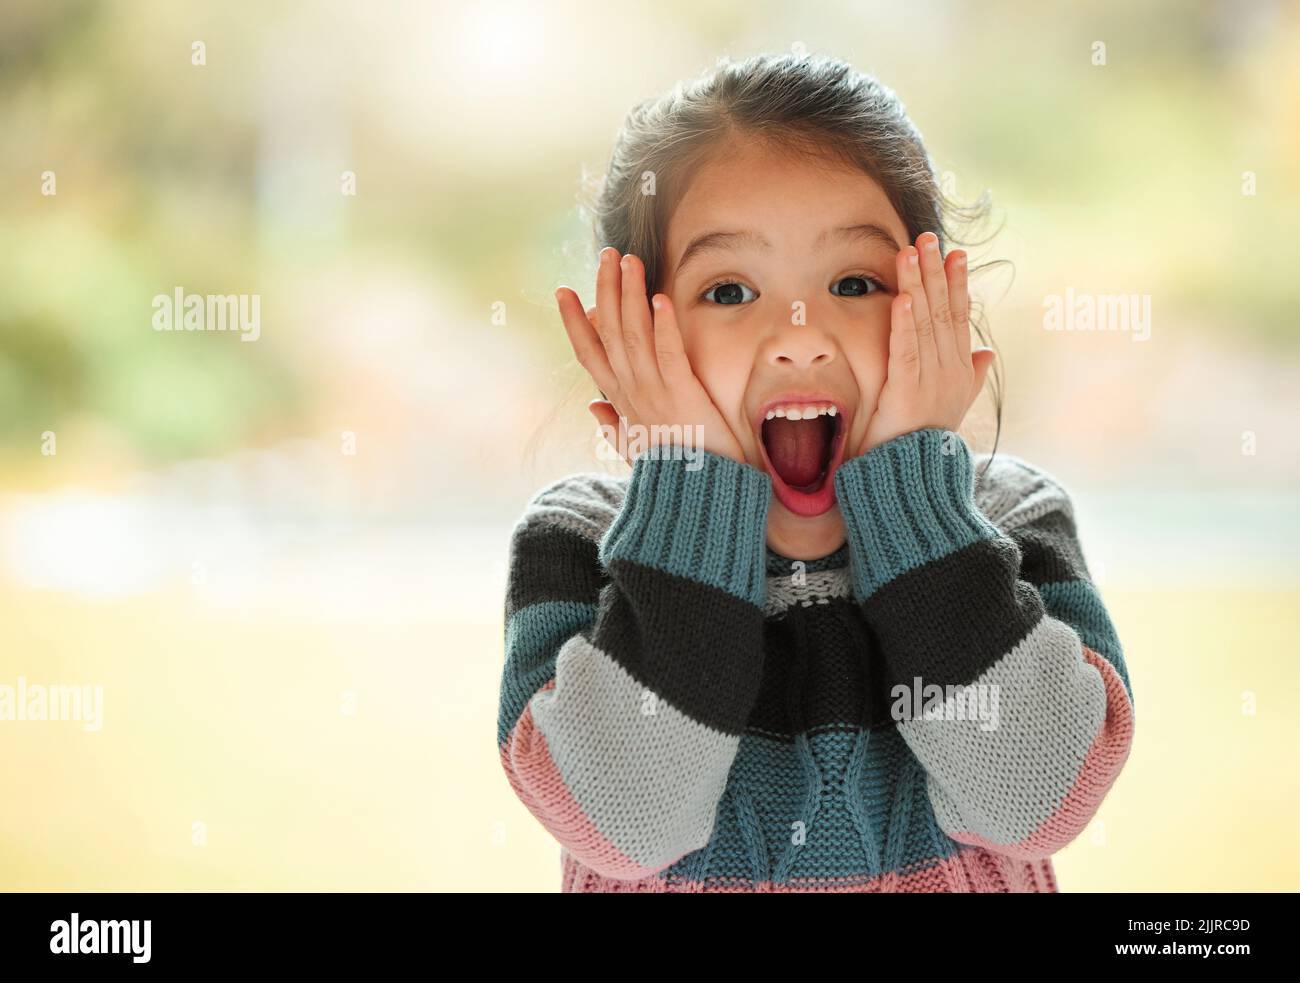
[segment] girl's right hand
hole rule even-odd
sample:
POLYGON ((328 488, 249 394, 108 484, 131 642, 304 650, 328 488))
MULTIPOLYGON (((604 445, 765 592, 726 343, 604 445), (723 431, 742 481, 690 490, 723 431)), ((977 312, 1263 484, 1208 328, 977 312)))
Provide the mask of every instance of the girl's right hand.
POLYGON ((637 454, 654 445, 674 442, 673 426, 690 448, 701 448, 746 464, 743 449, 690 366, 669 297, 656 293, 657 308, 653 320, 646 294, 644 265, 631 253, 618 262, 619 253, 613 246, 602 249, 597 277, 597 303, 594 313, 584 310, 576 293, 568 287, 557 288, 556 298, 569 340, 579 361, 609 400, 594 400, 588 407, 600 424, 620 437, 616 447, 630 466, 637 454))

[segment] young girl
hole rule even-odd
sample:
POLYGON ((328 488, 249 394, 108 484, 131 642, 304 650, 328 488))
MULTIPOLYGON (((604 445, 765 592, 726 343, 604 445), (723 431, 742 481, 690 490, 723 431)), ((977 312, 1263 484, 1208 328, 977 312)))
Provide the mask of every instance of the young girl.
POLYGON ((600 260, 593 311, 565 286, 556 297, 575 354, 604 395, 590 409, 632 466, 628 477, 576 473, 536 493, 511 535, 498 742, 501 762, 517 796, 561 844, 562 891, 1057 891, 1051 857, 1086 828, 1128 757, 1133 733, 1133 697, 1119 640, 1086 567, 1067 491, 1048 473, 1016 457, 973 452, 957 430, 982 389, 995 352, 972 344, 965 252, 944 250, 943 198, 919 135, 892 91, 841 62, 820 57, 762 56, 731 64, 632 113, 616 146, 596 212, 600 260))

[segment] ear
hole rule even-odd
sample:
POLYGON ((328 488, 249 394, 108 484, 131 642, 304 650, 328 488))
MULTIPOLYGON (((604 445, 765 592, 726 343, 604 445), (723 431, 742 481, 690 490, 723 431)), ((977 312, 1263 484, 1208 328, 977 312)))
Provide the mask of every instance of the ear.
POLYGON ((987 374, 996 357, 996 353, 993 349, 986 347, 972 348, 971 355, 974 372, 971 391, 969 395, 966 409, 967 413, 978 398, 983 389, 987 374))
POLYGON ((610 428, 617 433, 619 429, 619 417, 617 411, 608 400, 591 400, 588 405, 588 409, 599 425, 610 428))

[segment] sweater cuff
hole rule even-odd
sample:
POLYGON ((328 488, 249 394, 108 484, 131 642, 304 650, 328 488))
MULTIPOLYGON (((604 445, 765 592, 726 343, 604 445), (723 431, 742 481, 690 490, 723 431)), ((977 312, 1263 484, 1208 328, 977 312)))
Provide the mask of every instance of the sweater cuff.
POLYGON ((644 453, 635 458, 622 507, 599 543, 599 558, 603 565, 620 560, 650 566, 718 588, 761 607, 766 593, 765 546, 772 482, 768 474, 734 459, 701 449, 693 460, 644 453))
POLYGON ((959 433, 942 428, 925 428, 900 435, 841 465, 834 475, 836 498, 843 514, 851 550, 854 589, 857 599, 862 602, 886 583, 915 568, 948 555, 981 539, 1000 537, 1001 532, 977 507, 974 495, 974 471, 970 449, 959 433))

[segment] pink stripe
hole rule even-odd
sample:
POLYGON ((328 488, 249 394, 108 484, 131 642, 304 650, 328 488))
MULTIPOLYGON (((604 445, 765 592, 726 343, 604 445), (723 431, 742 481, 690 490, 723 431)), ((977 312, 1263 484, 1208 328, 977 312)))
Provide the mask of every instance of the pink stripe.
POLYGON ((563 857, 561 892, 569 893, 1059 893, 1050 859, 1025 862, 983 849, 964 849, 954 856, 940 860, 925 868, 906 874, 894 872, 862 881, 827 878, 804 878, 785 884, 775 884, 769 881, 753 882, 737 877, 732 884, 723 878, 710 878, 707 883, 680 878, 669 880, 660 875, 633 881, 611 879, 587 868, 570 856, 563 857))
MULTIPOLYGON (((655 873, 655 869, 638 864, 619 850, 600 833, 586 815, 566 785, 550 753, 544 736, 537 728, 532 714, 530 701, 500 750, 502 764, 513 789, 522 802, 554 837, 586 866, 606 877, 623 879, 643 877, 655 873)), ((554 688, 555 680, 551 679, 537 693, 543 693, 554 688)))
POLYGON ((1036 830, 1023 840, 1011 845, 995 843, 977 834, 965 832, 951 835, 953 839, 1023 860, 1034 860, 1050 856, 1075 839, 1093 818, 1106 794, 1116 779, 1130 753, 1134 728, 1132 706, 1122 680, 1109 661, 1085 645, 1082 649, 1085 660, 1097 668, 1102 676, 1107 699, 1106 717, 1084 760, 1079 776, 1057 810, 1036 830))

